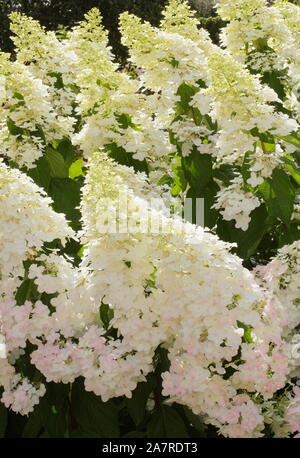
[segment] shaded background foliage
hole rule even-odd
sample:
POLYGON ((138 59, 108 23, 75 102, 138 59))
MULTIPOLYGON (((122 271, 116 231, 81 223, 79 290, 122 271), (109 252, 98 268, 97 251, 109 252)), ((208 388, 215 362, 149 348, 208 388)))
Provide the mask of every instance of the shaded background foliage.
MULTIPOLYGON (((143 19, 148 21, 153 25, 158 26, 162 12, 168 0, 57 0, 0 0, 0 21, 1 25, 0 34, 0 47, 2 51, 9 52, 13 52, 13 44, 10 38, 9 21, 8 16, 11 11, 18 11, 32 17, 38 21, 49 30, 56 30, 61 26, 68 28, 73 26, 77 22, 82 20, 84 14, 93 7, 98 7, 103 16, 103 23, 105 27, 109 32, 110 43, 118 61, 124 62, 127 56, 127 52, 120 42, 120 34, 118 30, 118 20, 119 14, 125 11, 135 14, 143 19)), ((224 25, 221 19, 215 15, 214 10, 203 3, 202 9, 200 3, 191 1, 191 5, 199 9, 198 13, 200 20, 201 26, 207 29, 211 35, 212 39, 217 43, 220 28, 224 25)))

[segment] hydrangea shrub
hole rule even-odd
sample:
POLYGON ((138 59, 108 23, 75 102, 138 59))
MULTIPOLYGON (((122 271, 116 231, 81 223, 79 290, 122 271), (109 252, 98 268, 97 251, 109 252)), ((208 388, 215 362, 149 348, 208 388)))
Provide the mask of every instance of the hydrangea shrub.
POLYGON ((45 30, 38 22, 19 13, 9 15, 17 59, 0 53, 0 212, 0 387, 0 435, 31 437, 209 437, 213 435, 248 438, 300 436, 299 361, 300 357, 299 312, 300 257, 299 232, 300 138, 299 117, 300 84, 299 47, 300 7, 281 0, 270 6, 265 0, 220 1, 216 10, 227 24, 222 31, 220 48, 199 25, 186 1, 170 0, 159 29, 126 12, 119 17, 122 41, 130 53, 130 72, 119 68, 110 49, 99 11, 94 8, 63 38, 45 30), (184 218, 185 199, 204 199, 204 228, 184 218))

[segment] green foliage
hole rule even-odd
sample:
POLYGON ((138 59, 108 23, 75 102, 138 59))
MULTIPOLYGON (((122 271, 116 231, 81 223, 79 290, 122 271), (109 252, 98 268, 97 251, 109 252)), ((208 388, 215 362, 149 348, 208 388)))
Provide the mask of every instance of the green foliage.
MULTIPOLYGON (((17 2, 13 0, 4 0, 0 2, 0 19, 1 23, 0 42, 0 48, 6 52, 13 52, 13 45, 10 38, 8 14, 13 11, 20 11, 37 20, 49 30, 55 30, 59 29, 59 33, 63 37, 66 30, 82 19, 84 13, 97 6, 103 15, 103 21, 104 25, 109 32, 109 39, 118 60, 124 63, 127 56, 127 51, 120 43, 120 35, 118 29, 118 17, 123 11, 128 11, 144 19, 157 26, 161 18, 161 13, 168 0, 87 0, 74 2, 74 0, 18 0, 17 2)), ((214 42, 218 43, 219 32, 224 23, 219 17, 199 17, 201 26, 208 30, 214 42)))
POLYGON ((205 154, 201 154, 195 149, 189 156, 183 158, 183 166, 187 179, 190 184, 192 189, 194 189, 196 194, 200 194, 203 190, 208 184, 211 179, 212 173, 212 159, 211 155, 205 154))
POLYGON ((217 16, 215 17, 204 17, 198 16, 198 20, 199 20, 201 26, 209 32, 211 38, 214 43, 219 44, 219 36, 221 28, 225 26, 226 24, 221 18, 217 16))
POLYGON ((126 400, 126 406, 129 414, 137 427, 142 423, 145 418, 147 412, 146 410, 146 406, 149 399, 150 395, 153 390, 155 386, 155 381, 154 376, 150 375, 147 382, 142 382, 138 384, 136 389, 132 392, 132 398, 126 400))
POLYGON ((263 184, 259 186, 260 192, 266 204, 268 211, 269 215, 281 219, 285 224, 289 222, 293 211, 293 207, 295 196, 295 191, 291 183, 288 175, 282 170, 278 169, 274 169, 271 179, 265 180, 263 184))
POLYGON ((56 30, 60 25, 60 30, 64 30, 63 27, 69 28, 82 19, 83 15, 93 7, 98 7, 103 16, 103 21, 104 25, 109 32, 111 45, 119 60, 124 61, 127 55, 125 48, 120 43, 120 35, 118 29, 118 20, 119 14, 125 11, 135 14, 152 23, 158 26, 161 16, 162 11, 168 0, 149 0, 146 2, 143 0, 87 0, 83 1, 65 0, 20 0, 16 2, 13 0, 0 1, 0 20, 2 26, 0 36, 0 47, 5 51, 12 51, 13 47, 10 38, 8 14, 13 11, 20 11, 38 20, 42 25, 51 30, 56 30))
POLYGON ((18 289, 15 296, 17 305, 22 305, 24 304, 26 300, 35 299, 33 298, 37 299, 38 298, 38 294, 36 285, 35 285, 33 280, 29 279, 25 279, 21 284, 18 289))
POLYGON ((74 427, 70 430, 70 437, 111 437, 109 438, 119 437, 120 431, 118 416, 118 408, 114 400, 111 400, 105 403, 101 401, 101 399, 94 394, 86 391, 81 380, 76 380, 72 387, 71 402, 71 413, 73 420, 74 427))
POLYGON ((73 227, 78 229, 80 227, 80 223, 78 222, 80 218, 80 213, 77 208, 80 202, 80 183, 77 182, 69 178, 53 178, 50 183, 49 190, 49 196, 54 200, 53 209, 59 213, 64 213, 68 221, 70 221, 73 223, 73 227))
POLYGON ((183 420, 175 409, 174 407, 164 405, 159 407, 153 416, 147 427, 147 437, 152 438, 174 438, 178 437, 183 438, 189 437, 183 420))
POLYGON ((4 437, 7 423, 7 414, 8 416, 7 410, 4 405, 5 404, 0 403, 0 438, 2 438, 4 437))

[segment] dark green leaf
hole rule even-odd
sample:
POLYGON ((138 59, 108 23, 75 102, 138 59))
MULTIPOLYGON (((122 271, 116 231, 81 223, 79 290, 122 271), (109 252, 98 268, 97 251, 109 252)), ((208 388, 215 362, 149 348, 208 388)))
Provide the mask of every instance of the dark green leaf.
MULTIPOLYGON (((196 199, 201 198, 203 199, 204 209, 204 219, 201 224, 205 227, 213 228, 216 222, 219 215, 217 211, 211 206, 214 204, 216 195, 219 189, 219 187, 212 179, 201 192, 197 192, 193 187, 189 189, 186 195, 187 198, 193 198, 192 206, 193 204, 193 221, 189 221, 195 224, 198 218, 195 212, 200 210, 198 209, 196 203, 196 199)), ((201 219, 202 214, 199 218, 201 219)))
MULTIPOLYGON (((82 380, 77 379, 73 385, 72 389, 71 406, 72 415, 73 415, 78 425, 78 429, 84 434, 84 437, 99 437, 110 438, 119 437, 119 429, 118 410, 113 400, 108 401, 104 403, 99 396, 85 390, 82 380)), ((76 431, 73 431, 72 435, 76 434, 76 431)))
POLYGON ((245 184, 250 177, 251 173, 250 174, 250 169, 252 161, 253 153, 248 151, 248 152, 245 153, 244 159, 242 164, 241 171, 243 178, 245 184))
POLYGON ((283 170, 279 169, 274 169, 271 179, 267 179, 259 186, 259 190, 265 202, 270 216, 276 217, 287 223, 289 222, 293 211, 293 207, 295 195, 295 191, 290 181, 289 177, 283 170))
POLYGON ((0 438, 2 438, 4 437, 7 424, 7 410, 3 403, 1 401, 0 403, 0 438))
POLYGON ((130 127, 135 130, 139 131, 141 130, 138 125, 134 124, 130 115, 128 114, 122 113, 124 114, 115 114, 115 117, 118 123, 121 128, 126 129, 129 127, 130 127))
POLYGON ((237 254, 242 258, 246 260, 253 254, 263 237, 270 227, 270 222, 268 219, 268 214, 264 205, 260 205, 262 206, 255 208, 251 214, 251 220, 248 229, 245 231, 236 228, 233 221, 225 221, 221 219, 218 223, 218 227, 217 234, 225 241, 233 242, 237 243, 237 254))
POLYGON ((40 125, 36 125, 35 127, 35 131, 33 131, 32 130, 31 135, 38 137, 43 141, 44 145, 46 145, 46 138, 43 130, 41 126, 40 125))
POLYGON ((35 406, 34 410, 30 415, 28 420, 23 431, 22 436, 24 438, 34 438, 38 437, 41 432, 43 428, 43 421, 41 413, 41 408, 40 404, 36 406, 35 406))
POLYGON ((184 412, 188 421, 195 429, 201 433, 202 433, 202 436, 205 437, 205 431, 207 428, 206 424, 203 421, 202 417, 199 415, 195 415, 189 407, 185 406, 184 407, 183 406, 184 412))
POLYGON ((80 211, 75 207, 78 207, 80 202, 80 184, 77 182, 68 178, 58 179, 60 178, 52 178, 49 188, 49 194, 52 198, 54 202, 53 206, 54 210, 60 213, 64 213, 67 219, 78 225, 78 221, 80 217, 80 211))
POLYGON ((199 89, 196 87, 188 83, 182 83, 179 87, 177 91, 177 95, 180 96, 180 102, 177 102, 177 114, 183 114, 187 113, 190 109, 189 103, 190 103, 192 97, 197 93, 199 89))
POLYGON ((222 164, 222 165, 215 169, 213 169, 213 177, 217 179, 222 181, 224 184, 229 185, 232 180, 236 175, 236 169, 234 169, 232 165, 226 164, 222 164))
POLYGON ((48 75, 52 77, 56 78, 56 82, 54 83, 54 87, 58 89, 60 89, 64 87, 62 76, 62 74, 58 72, 49 72, 48 75))
POLYGON ((281 227, 281 231, 279 235, 279 247, 281 247, 287 244, 291 244, 296 241, 300 239, 300 236, 299 221, 298 221, 290 224, 291 225, 281 227))
POLYGON ((182 162, 185 172, 187 178, 190 185, 198 192, 199 192, 207 185, 211 178, 212 172, 212 159, 211 155, 205 154, 200 154, 195 148, 190 155, 186 157, 182 158, 182 162))
POLYGON ((46 160, 47 160, 50 167, 50 171, 51 177, 55 178, 67 178, 69 174, 68 167, 65 163, 63 156, 57 151, 51 148, 47 148, 45 155, 46 160))
POLYGON ((286 91, 280 75, 274 71, 275 72, 268 72, 264 73, 264 74, 261 81, 266 84, 273 89, 281 100, 284 100, 286 91))
POLYGON ((153 377, 148 377, 148 381, 139 383, 135 389, 132 394, 132 398, 126 400, 126 404, 128 412, 133 420, 137 426, 142 422, 145 416, 146 412, 146 405, 150 395, 153 390, 154 386, 154 382, 153 377))
POLYGON ((273 144, 274 142, 274 136, 269 132, 260 132, 256 126, 255 128, 251 129, 251 133, 254 137, 258 137, 259 138, 261 142, 266 143, 273 144))
POLYGON ((70 167, 76 156, 75 153, 75 148, 70 139, 66 138, 63 138, 65 139, 59 141, 55 148, 63 157, 67 167, 70 167))
POLYGON ((34 282, 34 280, 30 279, 25 279, 21 284, 17 290, 15 297, 17 305, 19 305, 19 306, 24 304, 26 300, 34 299, 38 298, 38 293, 37 288, 34 282))
POLYGON ((45 429, 49 437, 55 438, 56 437, 65 437, 67 429, 68 396, 69 395, 70 385, 59 383, 48 383, 46 393, 40 402, 40 412, 45 429))
POLYGON ((147 160, 140 161, 136 159, 132 158, 133 154, 126 151, 122 147, 118 147, 115 143, 111 143, 113 144, 106 145, 106 151, 109 156, 117 161, 119 164, 128 166, 129 167, 133 167, 135 171, 144 172, 148 174, 149 170, 148 169, 148 165, 146 161, 147 160))
POLYGON ((122 438, 145 438, 146 436, 146 432, 142 431, 130 431, 130 432, 122 436, 122 438))
POLYGON ((176 408, 170 406, 162 405, 153 415, 147 426, 147 437, 152 438, 184 438, 189 437, 183 420, 175 409, 176 408))
POLYGON ((104 329, 106 330, 109 328, 109 324, 114 315, 113 311, 109 306, 109 305, 102 302, 100 308, 100 318, 103 324, 104 329))
POLYGON ((46 158, 42 156, 35 163, 36 167, 29 170, 27 173, 34 181, 38 186, 42 187, 46 191, 48 191, 49 186, 51 178, 51 171, 49 163, 46 158))
POLYGON ((15 136, 18 135, 22 135, 24 131, 25 130, 17 126, 11 118, 7 117, 6 121, 7 127, 10 133, 15 136))

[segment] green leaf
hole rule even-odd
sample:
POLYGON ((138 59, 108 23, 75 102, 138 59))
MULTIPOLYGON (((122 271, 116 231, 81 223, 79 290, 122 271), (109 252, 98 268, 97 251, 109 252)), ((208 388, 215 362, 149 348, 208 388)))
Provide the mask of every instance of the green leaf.
POLYGON ((166 175, 162 176, 159 180, 157 184, 158 186, 162 186, 166 184, 170 186, 172 182, 172 177, 169 176, 169 175, 166 175))
POLYGON ((184 438, 189 437, 183 420, 175 409, 176 408, 170 406, 162 405, 153 415, 147 426, 147 438, 184 438))
POLYGON ((55 148, 63 157, 67 167, 71 167, 70 166, 74 160, 75 156, 75 147, 72 143, 70 139, 66 138, 62 139, 64 140, 61 140, 57 143, 55 148))
POLYGON ((252 327, 243 323, 238 320, 237 323, 238 327, 244 329, 244 333, 242 339, 243 342, 249 344, 254 342, 252 337, 251 334, 252 327))
POLYGON ((235 178, 237 170, 233 168, 233 166, 229 164, 221 164, 218 168, 214 169, 212 173, 213 177, 217 179, 222 181, 225 185, 229 185, 231 181, 235 178))
MULTIPOLYGON (((187 198, 192 198, 193 200, 192 205, 193 203, 193 213, 196 209, 196 199, 200 198, 204 199, 204 219, 203 223, 204 227, 214 228, 219 214, 212 206, 214 204, 216 195, 220 187, 212 180, 210 180, 206 187, 199 192, 193 188, 189 189, 186 195, 187 198)), ((192 222, 196 224, 196 214, 192 222)))
POLYGON ((180 62, 173 57, 172 57, 170 61, 170 63, 174 68, 178 68, 180 62))
POLYGON ((280 99, 283 100, 285 99, 285 92, 286 92, 283 82, 282 84, 282 79, 280 78, 280 74, 274 71, 274 72, 265 72, 261 80, 261 81, 266 84, 274 90, 277 94, 280 99))
POLYGON ((36 406, 35 405, 34 411, 31 413, 22 433, 22 437, 25 438, 34 438, 38 437, 41 432, 43 428, 43 422, 41 412, 41 408, 40 404, 36 406))
POLYGON ((109 156, 117 161, 119 164, 128 166, 129 167, 133 167, 135 171, 144 172, 148 174, 149 173, 148 166, 146 160, 141 161, 133 158, 133 154, 132 153, 128 153, 124 148, 118 146, 114 143, 113 143, 106 145, 106 151, 109 156))
POLYGON ((78 207, 80 202, 80 184, 77 182, 68 178, 61 179, 57 178, 52 178, 49 188, 49 194, 52 198, 54 202, 53 206, 54 210, 60 213, 64 213, 67 219, 68 220, 74 222, 77 228, 79 224, 78 222, 80 218, 80 211, 75 207, 78 207))
POLYGON ((145 438, 146 436, 146 432, 142 431, 131 431, 121 437, 124 438, 145 438))
POLYGON ((261 52, 264 51, 269 50, 273 51, 271 50, 273 49, 268 46, 268 42, 266 38, 258 38, 252 42, 256 50, 261 52))
POLYGON ((274 136, 269 132, 260 132, 256 126, 255 128, 251 129, 250 132, 254 137, 258 137, 259 138, 261 142, 266 143, 272 144, 275 143, 274 140, 274 136))
POLYGON ((132 398, 126 400, 126 404, 128 412, 137 427, 142 421, 143 421, 146 413, 146 405, 150 395, 153 390, 155 383, 154 377, 148 377, 147 382, 142 382, 138 384, 136 388, 132 393, 132 398))
POLYGON ((211 178, 212 174, 212 159, 211 155, 207 154, 203 154, 199 153, 195 148, 190 155, 186 157, 182 158, 182 162, 185 172, 187 178, 190 185, 198 192, 199 192, 207 185, 211 178))
POLYGON ((291 225, 281 227, 281 231, 279 235, 279 247, 281 247, 287 244, 291 244, 296 241, 300 240, 300 226, 299 221, 297 221, 290 224, 291 225))
POLYGON ((61 178, 67 178, 69 174, 68 168, 66 164, 65 163, 63 156, 57 151, 51 148, 47 148, 45 155, 44 155, 49 164, 51 177, 56 178, 54 177, 61 178))
POLYGON ((7 423, 7 410, 3 403, 1 401, 0 403, 0 438, 3 438, 5 434, 7 423))
POLYGON ((67 429, 68 398, 70 389, 70 385, 61 383, 48 383, 46 387, 46 393, 40 402, 40 413, 43 425, 49 437, 55 438, 61 437, 65 437, 67 429))
POLYGON ((172 165, 172 169, 174 173, 173 182, 171 188, 171 192, 173 196, 176 196, 186 189, 187 183, 187 182, 182 164, 182 158, 178 156, 176 159, 176 162, 172 165))
POLYGON ((251 213, 251 220, 248 229, 245 231, 236 228, 233 221, 226 221, 222 219, 219 220, 217 233, 222 240, 233 243, 237 243, 237 247, 236 251, 239 256, 245 260, 249 258, 255 251, 264 235, 270 228, 270 223, 265 205, 261 205, 253 210, 251 213))
POLYGON ((84 252, 87 247, 87 244, 83 244, 80 248, 76 254, 77 256, 81 258, 82 257, 83 257, 84 252))
POLYGON ((107 330, 109 327, 110 322, 114 315, 114 314, 113 310, 109 307, 109 305, 102 302, 100 308, 100 318, 103 324, 104 329, 107 330))
POLYGON ((49 163, 47 159, 43 156, 42 156, 35 163, 36 167, 27 171, 27 173, 34 181, 37 185, 43 188, 47 192, 50 184, 51 178, 51 171, 49 163))
MULTIPOLYGON (((86 437, 112 438, 119 437, 120 433, 119 429, 118 410, 113 400, 110 400, 104 403, 99 396, 85 390, 82 379, 77 379, 72 386, 71 407, 72 416, 74 417, 78 425, 77 429, 86 437)), ((76 435, 76 429, 72 432, 72 436, 76 435)))
POLYGON ((293 178, 298 185, 300 185, 300 169, 293 159, 291 155, 288 155, 290 156, 284 158, 285 166, 286 169, 293 178))
POLYGON ((126 129, 129 127, 130 127, 135 130, 140 131, 143 129, 140 129, 138 125, 134 124, 130 115, 128 114, 122 113, 124 114, 115 114, 115 117, 118 123, 121 128, 126 129))
POLYGON ((289 177, 283 170, 279 169, 274 169, 272 174, 272 178, 264 181, 258 188, 266 204, 268 211, 269 215, 278 218, 282 221, 286 223, 290 221, 293 211, 293 207, 295 196, 295 191, 290 181, 289 177))
POLYGON ((177 107, 176 111, 179 115, 188 113, 190 109, 189 103, 190 103, 192 97, 197 93, 199 89, 196 87, 188 83, 182 83, 179 87, 177 91, 176 95, 180 96, 180 100, 181 101, 177 102, 177 107))
POLYGON ((295 146, 300 150, 300 134, 296 133, 294 133, 287 136, 282 136, 276 135, 276 137, 281 139, 288 143, 289 143, 295 146))
POLYGON ((49 72, 48 75, 52 77, 56 78, 56 82, 54 83, 54 87, 58 89, 60 89, 64 87, 62 75, 62 73, 58 72, 49 72))
POLYGON ((39 293, 38 292, 37 287, 32 279, 25 279, 21 284, 17 290, 15 297, 17 305, 19 305, 19 306, 24 304, 26 300, 34 299, 38 298, 39 293))
POLYGON ((13 97, 18 99, 19 100, 24 101, 24 97, 21 93, 15 92, 13 96, 13 97))
POLYGON ((74 179, 78 177, 79 176, 83 176, 84 174, 83 169, 82 171, 83 165, 83 159, 78 159, 78 160, 71 164, 71 165, 69 168, 69 178, 74 179))
POLYGON ((184 411, 184 412, 189 423, 200 433, 202 437, 206 437, 205 432, 205 431, 207 428, 206 424, 203 421, 202 417, 199 415, 195 415, 189 407, 185 406, 183 407, 184 411))
POLYGON ((250 169, 252 163, 253 153, 249 151, 247 151, 244 156, 243 162, 242 164, 241 171, 243 178, 245 184, 250 177, 251 176, 250 169))
POLYGON ((10 133, 11 134, 15 136, 20 135, 22 135, 24 131, 24 129, 17 126, 13 120, 11 118, 7 117, 6 121, 7 127, 10 133))

